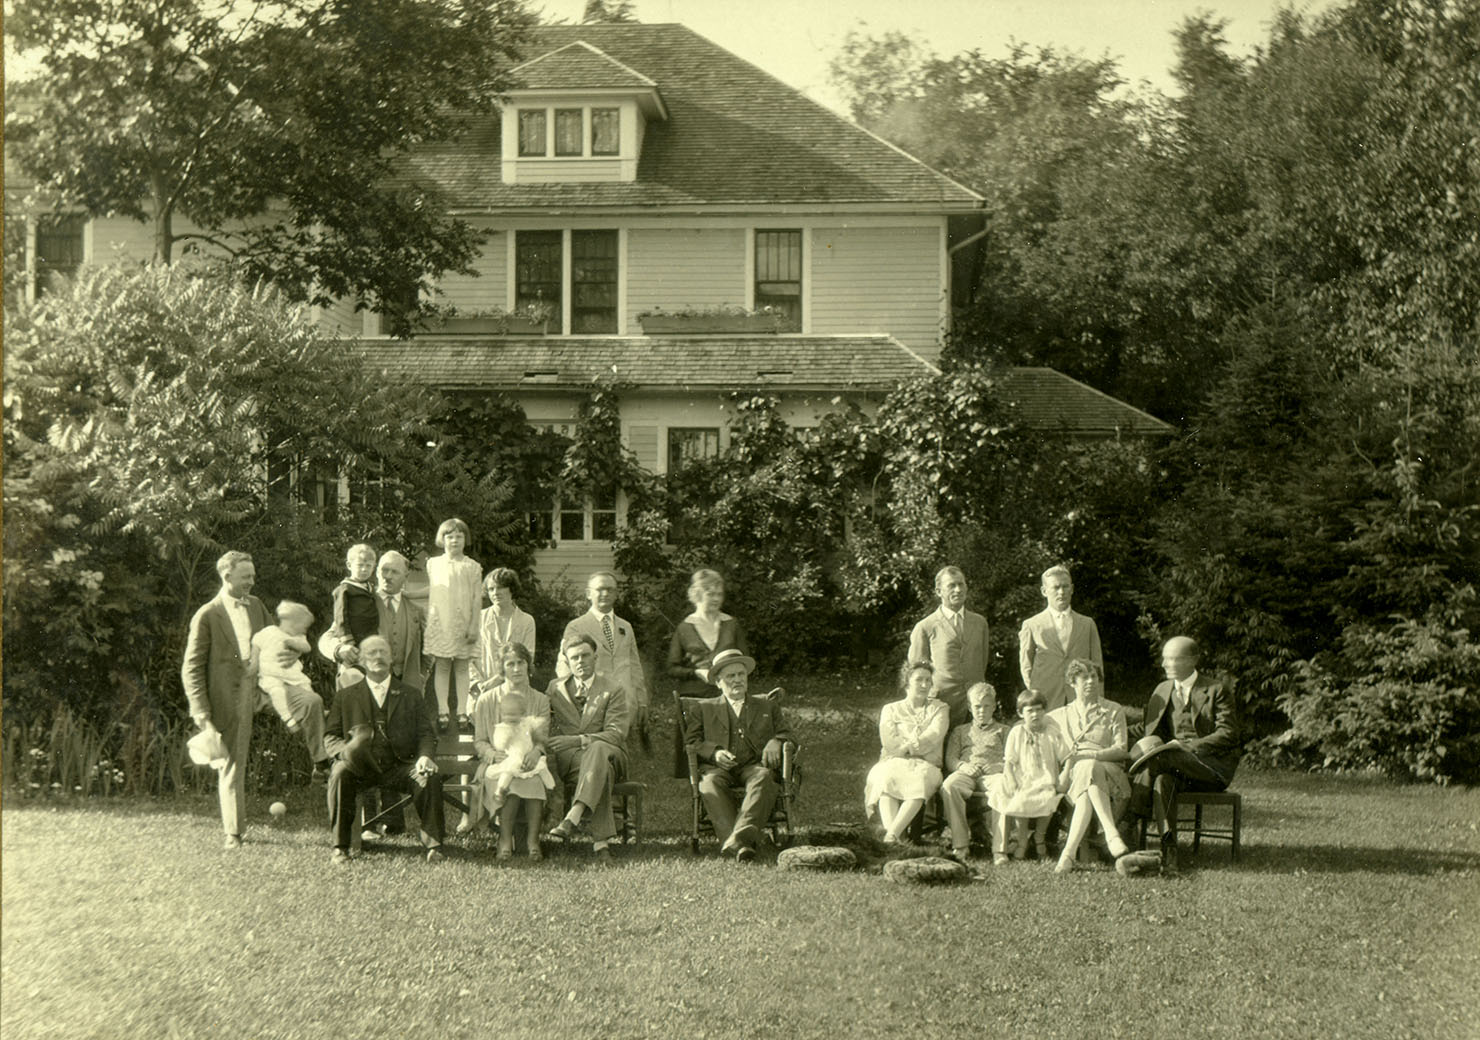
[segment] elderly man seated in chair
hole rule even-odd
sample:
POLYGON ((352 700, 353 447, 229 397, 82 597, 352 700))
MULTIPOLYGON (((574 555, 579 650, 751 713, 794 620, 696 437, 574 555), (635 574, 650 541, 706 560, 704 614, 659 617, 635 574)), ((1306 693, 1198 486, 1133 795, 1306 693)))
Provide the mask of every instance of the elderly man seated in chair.
POLYGON ((710 667, 710 679, 721 689, 721 696, 700 702, 687 714, 685 744, 697 754, 701 767, 700 793, 717 836, 723 840, 721 854, 735 853, 737 863, 754 859, 756 846, 779 794, 777 775, 783 766, 783 744, 794 741, 778 706, 771 699, 748 697, 748 680, 756 662, 736 648, 717 653, 710 667), (736 811, 737 790, 741 792, 736 811))

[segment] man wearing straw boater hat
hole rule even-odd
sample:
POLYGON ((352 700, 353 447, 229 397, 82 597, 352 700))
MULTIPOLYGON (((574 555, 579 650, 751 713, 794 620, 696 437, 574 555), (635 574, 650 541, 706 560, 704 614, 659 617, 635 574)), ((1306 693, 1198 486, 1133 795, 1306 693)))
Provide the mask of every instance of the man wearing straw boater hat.
POLYGON ((771 699, 748 697, 748 681, 756 661, 737 649, 727 649, 715 655, 709 669, 710 679, 721 690, 721 696, 699 702, 687 716, 685 740, 688 747, 696 751, 701 765, 700 793, 716 833, 723 841, 721 854, 735 853, 737 863, 754 859, 756 846, 779 793, 777 778, 783 759, 783 744, 793 739, 779 708, 771 699))

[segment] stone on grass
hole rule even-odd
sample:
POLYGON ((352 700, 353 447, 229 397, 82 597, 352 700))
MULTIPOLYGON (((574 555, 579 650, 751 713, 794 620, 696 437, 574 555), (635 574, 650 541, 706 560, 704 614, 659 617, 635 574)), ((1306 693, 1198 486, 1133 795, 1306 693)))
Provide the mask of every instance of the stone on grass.
POLYGON ((884 864, 884 877, 897 883, 920 884, 948 884, 966 880, 970 873, 964 865, 944 857, 928 856, 915 858, 894 860, 884 864))
POLYGON ((837 870, 852 870, 856 865, 856 858, 852 852, 846 848, 830 846, 803 845, 784 850, 777 857, 777 868, 781 870, 810 870, 814 871, 837 870))

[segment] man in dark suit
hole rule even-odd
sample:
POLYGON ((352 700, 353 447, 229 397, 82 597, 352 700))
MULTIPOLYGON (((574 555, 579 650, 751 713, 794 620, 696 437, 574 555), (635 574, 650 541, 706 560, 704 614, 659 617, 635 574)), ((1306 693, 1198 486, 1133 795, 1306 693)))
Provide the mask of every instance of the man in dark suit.
POLYGON ((362 641, 359 648, 363 678, 337 692, 327 720, 324 742, 326 750, 337 759, 328 780, 328 806, 334 837, 333 862, 348 863, 356 817, 357 794, 371 787, 410 793, 421 822, 421 837, 430 863, 443 859, 444 822, 441 781, 435 762, 436 728, 425 708, 420 692, 393 681, 390 645, 377 634, 362 641))
POLYGON ((1176 741, 1177 746, 1156 755, 1134 776, 1132 807, 1142 816, 1149 816, 1161 840, 1162 873, 1175 873, 1177 852, 1176 818, 1169 813, 1177 791, 1223 791, 1231 781, 1241 754, 1241 732, 1234 692, 1229 681, 1199 674, 1200 649, 1192 638, 1180 636, 1168 640, 1163 649, 1163 665, 1167 680, 1156 687, 1144 709, 1143 725, 1132 729, 1134 737, 1157 737, 1163 742, 1176 741))
POLYGON ((551 710, 551 734, 546 743, 547 762, 558 782, 545 810, 553 816, 562 808, 565 786, 574 784, 570 811, 551 829, 549 837, 568 841, 587 813, 591 814, 594 852, 599 863, 611 862, 610 843, 616 834, 611 805, 611 787, 625 775, 627 767, 626 740, 631 714, 626 691, 597 671, 598 652, 595 640, 587 633, 568 634, 561 647, 568 674, 551 682, 547 689, 551 710))
POLYGON ((748 697, 748 678, 756 662, 736 648, 718 652, 710 665, 710 679, 721 689, 721 696, 699 702, 686 715, 685 744, 696 752, 703 765, 699 791, 717 835, 722 838, 721 855, 733 852, 740 863, 754 858, 755 846, 770 815, 780 788, 776 776, 783 763, 783 744, 793 740, 779 708, 771 699, 748 697), (744 789, 737 814, 735 789, 744 789))
MULTIPOLYGON (((388 641, 391 651, 391 673, 397 682, 419 692, 425 688, 424 660, 422 650, 426 616, 422 608, 403 594, 409 566, 404 556, 394 549, 382 555, 379 561, 377 599, 379 610, 379 634, 388 641)), ((434 707, 434 697, 427 702, 434 707)))
POLYGON ((251 637, 270 622, 264 603, 249 594, 256 578, 252 557, 246 552, 229 551, 216 562, 222 585, 219 594, 196 612, 191 621, 180 675, 192 718, 201 730, 213 729, 219 732, 227 750, 226 764, 219 770, 218 791, 226 848, 240 847, 246 810, 245 775, 253 717, 260 701, 255 681, 243 682, 248 676, 251 637))

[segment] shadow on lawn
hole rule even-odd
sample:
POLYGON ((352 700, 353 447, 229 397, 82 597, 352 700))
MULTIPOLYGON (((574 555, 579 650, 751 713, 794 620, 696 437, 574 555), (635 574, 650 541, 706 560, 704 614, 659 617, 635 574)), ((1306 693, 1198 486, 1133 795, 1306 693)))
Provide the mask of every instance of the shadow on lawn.
POLYGON ((1244 846, 1240 861, 1229 863, 1225 854, 1221 861, 1216 854, 1204 850, 1195 857, 1186 852, 1189 862, 1205 869, 1224 869, 1242 872, 1291 874, 1300 871, 1315 874, 1373 873, 1419 876, 1480 870, 1480 854, 1448 850, 1405 848, 1369 848, 1349 846, 1284 844, 1275 846, 1244 846))

